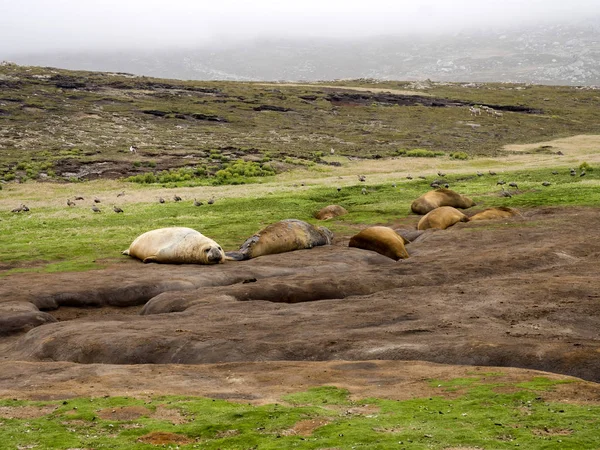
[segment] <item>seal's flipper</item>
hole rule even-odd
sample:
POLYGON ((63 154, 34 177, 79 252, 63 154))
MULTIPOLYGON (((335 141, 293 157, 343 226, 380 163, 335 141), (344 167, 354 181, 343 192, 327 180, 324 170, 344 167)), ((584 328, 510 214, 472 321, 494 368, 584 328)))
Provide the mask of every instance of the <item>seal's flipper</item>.
POLYGON ((122 255, 126 255, 128 256, 130 255, 129 250, 128 248, 126 251, 125 249, 122 253, 122 255))
POLYGON ((249 259, 248 255, 247 253, 243 253, 239 251, 231 251, 229 252, 225 252, 225 260, 241 261, 249 259))
POLYGON ((144 263, 148 263, 157 262, 156 256, 154 255, 152 256, 150 256, 144 259, 143 260, 144 263))

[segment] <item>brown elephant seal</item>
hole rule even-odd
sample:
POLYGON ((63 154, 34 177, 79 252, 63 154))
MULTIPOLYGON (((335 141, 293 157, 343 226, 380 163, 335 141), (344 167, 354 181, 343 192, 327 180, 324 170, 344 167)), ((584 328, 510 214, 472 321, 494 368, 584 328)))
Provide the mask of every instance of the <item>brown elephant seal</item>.
POLYGON ((129 248, 122 253, 139 259, 146 263, 151 262, 181 264, 215 264, 224 262, 225 254, 221 247, 213 240, 190 228, 182 227, 171 227, 152 230, 142 234, 133 241, 129 248))
POLYGON ((281 253, 304 249, 309 249, 316 246, 329 245, 332 243, 333 233, 328 229, 324 227, 316 227, 306 222, 295 219, 286 219, 268 226, 258 232, 246 240, 242 245, 238 251, 226 252, 227 259, 241 261, 265 255, 281 253))
POLYGON ((520 213, 515 209, 507 207, 492 207, 494 208, 489 208, 477 213, 470 217, 470 221, 486 220, 490 220, 504 218, 512 217, 516 215, 520 215, 520 213))
POLYGON ((431 211, 421 218, 417 226, 418 230, 426 230, 432 228, 443 230, 459 222, 468 222, 469 218, 464 214, 453 207, 449 206, 442 206, 431 211))
POLYGON ((330 205, 323 208, 315 214, 315 218, 319 220, 328 220, 335 217, 344 215, 348 213, 346 209, 338 205, 330 205))
POLYGON ((374 251, 395 260, 406 259, 409 255, 405 247, 406 242, 403 237, 398 234, 391 228, 382 226, 373 226, 363 230, 351 238, 349 243, 349 247, 353 247, 368 250, 374 251))
POLYGON ((469 208, 475 205, 475 202, 471 199, 452 190, 444 188, 440 188, 435 190, 427 192, 415 200, 411 205, 411 209, 414 213, 422 215, 426 214, 436 208, 443 206, 451 206, 451 207, 464 209, 469 208))

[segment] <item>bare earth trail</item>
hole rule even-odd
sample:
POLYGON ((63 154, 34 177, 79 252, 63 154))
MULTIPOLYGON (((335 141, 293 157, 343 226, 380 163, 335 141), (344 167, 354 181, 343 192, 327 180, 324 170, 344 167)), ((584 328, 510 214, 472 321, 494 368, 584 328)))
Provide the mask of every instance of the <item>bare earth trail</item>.
MULTIPOLYGON (((58 398, 79 395, 143 395, 173 393, 210 396, 260 402, 271 401, 284 393, 327 383, 349 388, 353 395, 395 398, 428 395, 432 392, 425 379, 458 377, 497 370, 513 381, 539 376, 538 370, 585 379, 564 396, 564 400, 600 402, 600 318, 598 314, 600 291, 597 263, 600 252, 600 231, 597 208, 541 208, 524 211, 522 217, 486 222, 459 224, 447 230, 429 233, 407 247, 412 257, 396 262, 375 253, 347 247, 349 236, 336 236, 335 245, 213 266, 144 265, 132 260, 116 268, 81 273, 13 274, 0 285, 0 368, 0 396, 15 398, 58 398)), ((404 228, 414 227, 419 217, 410 217, 400 224, 404 228)))

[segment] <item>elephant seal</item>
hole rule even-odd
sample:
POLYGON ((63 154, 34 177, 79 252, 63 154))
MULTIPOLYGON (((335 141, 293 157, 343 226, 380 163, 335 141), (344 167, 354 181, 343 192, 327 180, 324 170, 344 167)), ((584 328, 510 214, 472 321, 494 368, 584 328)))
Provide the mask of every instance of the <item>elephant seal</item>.
POLYGON ((306 222, 295 219, 286 219, 268 226, 258 232, 246 240, 242 245, 238 251, 225 252, 227 259, 239 261, 250 259, 265 255, 281 253, 304 249, 309 249, 316 246, 329 245, 332 243, 333 233, 328 229, 324 227, 316 227, 306 222))
POLYGON ((181 264, 215 264, 224 262, 225 254, 221 247, 213 240, 190 228, 182 227, 170 227, 152 230, 142 234, 133 241, 128 250, 125 250, 122 254, 137 258, 146 263, 151 262, 181 264))
POLYGON ((347 214, 348 212, 346 209, 338 205, 330 205, 323 208, 315 214, 315 218, 319 220, 327 220, 339 216, 347 214))
POLYGON ((443 230, 459 222, 468 222, 469 218, 464 214, 453 207, 449 206, 442 206, 431 211, 421 218, 417 225, 418 230, 425 230, 431 228, 443 230))
POLYGON ((512 217, 516 215, 520 215, 520 213, 515 209, 507 207, 492 207, 494 208, 489 208, 477 213, 470 217, 470 221, 487 220, 491 220, 495 219, 512 217))
POLYGON ((451 206, 451 207, 464 209, 469 208, 475 205, 475 202, 469 198, 449 189, 444 188, 440 188, 435 190, 427 192, 415 200, 411 205, 411 209, 414 213, 422 215, 426 214, 436 208, 443 206, 451 206))
POLYGON ((382 226, 373 226, 363 230, 351 238, 349 243, 349 247, 353 247, 368 250, 374 251, 395 260, 404 259, 409 257, 405 247, 406 242, 404 238, 398 234, 391 228, 382 226))

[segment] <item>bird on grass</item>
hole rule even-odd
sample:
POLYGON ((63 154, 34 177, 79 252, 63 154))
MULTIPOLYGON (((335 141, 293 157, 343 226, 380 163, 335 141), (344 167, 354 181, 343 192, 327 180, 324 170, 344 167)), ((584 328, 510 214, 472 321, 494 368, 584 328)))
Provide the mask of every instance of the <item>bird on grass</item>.
POLYGON ((163 204, 165 203, 165 199, 161 197, 160 197, 158 201, 159 201, 159 203, 163 204))
POLYGON ((511 187, 515 187, 513 188, 518 189, 518 186, 516 182, 511 182, 508 185, 511 187))
POLYGON ((480 177, 484 175, 484 174, 478 171, 477 173, 476 171, 477 176, 480 177))
POLYGON ((197 207, 203 205, 203 202, 197 201, 195 198, 194 201, 193 205, 197 207))
POLYGON ((576 174, 576 170, 573 168, 570 169, 570 174, 571 176, 575 176, 576 174))
POLYGON ((541 183, 543 186, 547 186, 546 187, 551 185, 551 183, 546 181, 545 181, 541 183))
POLYGON ((366 180, 366 176, 362 175, 358 175, 358 178, 360 182, 365 182, 366 180))
POLYGON ((413 178, 413 177, 409 175, 405 177, 407 178, 405 179, 412 180, 413 178))
POLYGON ((206 202, 210 205, 214 204, 215 200, 214 197, 212 197, 206 202))
POLYGON ((501 186, 507 183, 503 180, 499 180, 496 184, 497 185, 501 185, 501 186))
POLYGON ((113 209, 115 213, 122 213, 124 212, 121 208, 116 206, 117 205, 113 205, 113 209))
POLYGON ((362 188, 361 192, 363 195, 367 195, 367 191, 366 188, 362 188))
POLYGON ((396 182, 395 181, 392 185, 393 188, 396 188, 397 186, 396 182))
POLYGON ((446 174, 440 171, 437 172, 438 176, 443 177, 447 176, 446 175, 446 174))
POLYGON ((24 204, 22 204, 21 207, 23 212, 27 212, 31 210, 24 204))
POLYGON ((489 170, 489 174, 493 176, 497 175, 496 174, 496 172, 491 170, 489 170))
POLYGON ((176 195, 175 194, 173 198, 175 202, 183 201, 182 200, 182 198, 180 196, 176 195))
POLYGON ((510 193, 510 192, 504 190, 504 187, 502 186, 501 196, 509 198, 513 197, 512 196, 510 193))
POLYGON ((67 199, 67 204, 69 207, 76 206, 76 203, 75 202, 70 200, 71 199, 67 199))
POLYGON ((11 212, 15 213, 19 213, 25 210, 23 208, 24 205, 22 205, 18 207, 11 210, 11 212))
POLYGON ((337 189, 337 192, 339 192, 343 189, 342 188, 338 186, 336 189, 337 189))
POLYGON ((117 193, 117 197, 121 197, 125 195, 125 193, 126 192, 122 191, 118 194, 117 193))
POLYGON ((76 196, 74 199, 74 200, 79 201, 84 200, 84 197, 80 196, 76 196))
POLYGON ((583 169, 579 176, 582 177, 586 175, 585 169, 584 171, 583 169))
POLYGON ((448 183, 445 183, 444 186, 447 190, 450 186, 448 183))
POLYGON ((556 175, 560 172, 556 171, 552 171, 553 176, 554 175, 556 175))
POLYGON ((94 197, 94 202, 97 203, 101 203, 101 200, 100 199, 96 197, 95 199, 94 197))
POLYGON ((95 205, 94 204, 91 208, 94 213, 99 213, 102 211, 95 205))
POLYGON ((433 188, 436 189, 440 187, 440 184, 437 182, 433 182, 429 185, 433 188))

